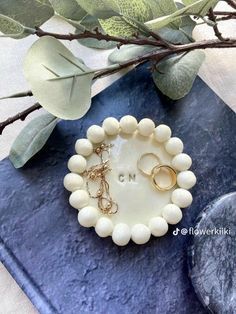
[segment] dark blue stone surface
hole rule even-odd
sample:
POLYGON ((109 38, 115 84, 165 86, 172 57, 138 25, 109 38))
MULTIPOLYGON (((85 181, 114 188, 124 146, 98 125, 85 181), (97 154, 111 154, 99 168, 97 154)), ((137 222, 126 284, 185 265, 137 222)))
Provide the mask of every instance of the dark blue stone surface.
POLYGON ((185 151, 193 157, 193 169, 199 181, 192 191, 194 200, 190 208, 184 210, 184 217, 178 227, 192 227, 200 211, 212 200, 221 195, 234 190, 236 177, 234 169, 236 156, 235 138, 236 124, 236 116, 198 77, 190 94, 180 101, 171 101, 159 93, 153 84, 149 71, 142 67, 134 70, 93 99, 92 108, 83 119, 73 122, 61 122, 42 151, 21 170, 15 170, 7 159, 0 163, 0 258, 42 314, 52 313, 75 314, 85 313, 160 314, 202 314, 206 312, 195 294, 188 275, 187 258, 187 249, 189 236, 174 236, 171 229, 168 235, 159 239, 153 238, 145 246, 139 246, 132 243, 123 248, 115 246, 110 238, 102 239, 95 234, 94 230, 81 227, 77 222, 77 212, 68 205, 68 193, 63 189, 62 182, 67 170, 66 164, 69 157, 74 151, 74 143, 76 139, 84 136, 87 128, 92 124, 101 122, 106 116, 114 116, 118 118, 126 114, 133 114, 139 119, 150 116, 156 123, 166 123, 172 128, 173 134, 183 139, 185 146, 185 151))

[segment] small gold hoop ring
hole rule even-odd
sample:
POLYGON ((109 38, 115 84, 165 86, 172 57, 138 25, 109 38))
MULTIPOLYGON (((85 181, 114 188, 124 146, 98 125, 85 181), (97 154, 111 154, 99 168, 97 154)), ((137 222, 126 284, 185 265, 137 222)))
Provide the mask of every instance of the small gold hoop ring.
POLYGON ((175 170, 171 167, 167 165, 156 165, 152 170, 151 175, 152 183, 155 188, 160 191, 167 191, 174 187, 177 181, 177 175, 175 170), (156 178, 156 176, 161 169, 167 169, 170 175, 171 179, 171 183, 169 186, 165 187, 160 186, 157 182, 155 178, 156 178))
POLYGON ((137 163, 137 167, 143 174, 147 176, 151 176, 153 168, 150 172, 144 171, 146 170, 141 168, 141 164, 144 159, 145 158, 149 156, 155 157, 153 158, 157 161, 157 165, 160 164, 160 160, 158 156, 153 153, 147 153, 143 154, 138 160, 137 163))

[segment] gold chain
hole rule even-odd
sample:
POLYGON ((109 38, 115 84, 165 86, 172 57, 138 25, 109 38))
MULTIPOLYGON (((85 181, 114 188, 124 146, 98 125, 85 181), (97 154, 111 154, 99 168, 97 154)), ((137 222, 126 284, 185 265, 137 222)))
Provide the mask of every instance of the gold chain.
POLYGON ((110 148, 114 145, 102 143, 101 145, 94 149, 94 153, 95 153, 100 157, 101 161, 100 163, 92 166, 86 171, 83 173, 86 177, 86 184, 89 195, 92 198, 98 199, 98 207, 102 213, 107 214, 115 214, 118 210, 118 203, 114 202, 110 194, 108 181, 106 179, 106 175, 108 171, 111 171, 110 164, 108 159, 104 161, 104 152, 110 157, 110 148), (92 195, 90 191, 89 185, 89 181, 94 181, 92 182, 99 181, 99 187, 96 193, 96 195, 92 195))

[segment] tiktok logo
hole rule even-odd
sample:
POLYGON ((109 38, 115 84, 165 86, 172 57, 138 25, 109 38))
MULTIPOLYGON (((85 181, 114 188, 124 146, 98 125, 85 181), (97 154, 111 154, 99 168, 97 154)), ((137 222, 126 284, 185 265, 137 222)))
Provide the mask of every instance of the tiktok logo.
POLYGON ((173 231, 173 235, 176 236, 177 236, 180 230, 181 229, 177 228, 173 231))

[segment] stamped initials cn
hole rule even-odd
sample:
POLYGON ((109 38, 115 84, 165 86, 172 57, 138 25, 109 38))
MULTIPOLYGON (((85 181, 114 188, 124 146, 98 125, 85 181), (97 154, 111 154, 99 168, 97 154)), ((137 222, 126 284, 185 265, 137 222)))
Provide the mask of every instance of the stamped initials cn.
POLYGON ((134 173, 131 173, 127 174, 119 174, 118 179, 119 181, 123 183, 128 182, 135 182, 136 180, 136 174, 134 173))

